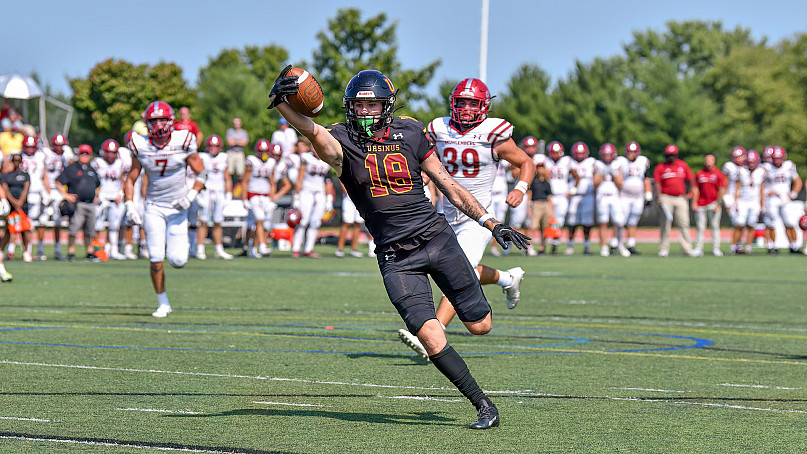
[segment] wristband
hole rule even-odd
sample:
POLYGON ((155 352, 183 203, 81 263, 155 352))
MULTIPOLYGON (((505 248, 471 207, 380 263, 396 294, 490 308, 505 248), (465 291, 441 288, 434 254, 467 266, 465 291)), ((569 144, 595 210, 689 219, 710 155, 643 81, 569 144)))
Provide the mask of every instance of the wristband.
POLYGON ((799 194, 794 191, 790 191, 789 196, 791 200, 795 200, 798 196, 798 195, 799 194))
POLYGON ((478 221, 479 225, 484 227, 485 222, 489 220, 494 218, 493 214, 487 213, 480 217, 478 221))
POLYGON ((515 186, 514 190, 518 190, 523 193, 521 194, 526 194, 528 188, 528 184, 524 181, 520 180, 515 186))

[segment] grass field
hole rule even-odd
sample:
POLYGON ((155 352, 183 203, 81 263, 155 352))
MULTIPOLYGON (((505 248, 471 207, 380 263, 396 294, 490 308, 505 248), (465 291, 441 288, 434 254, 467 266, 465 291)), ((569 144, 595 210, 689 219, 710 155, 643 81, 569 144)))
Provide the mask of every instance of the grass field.
POLYGON ((805 305, 807 258, 797 255, 710 258, 656 257, 653 245, 641 257, 485 257, 485 263, 502 269, 522 265, 527 272, 518 308, 507 311, 499 286, 485 287, 494 309, 494 329, 488 336, 470 337, 457 324, 449 327, 449 341, 465 358, 473 374, 501 410, 502 426, 478 433, 465 427, 477 417, 473 408, 432 365, 419 359, 396 339, 395 331, 404 325, 388 301, 374 259, 331 258, 332 248, 322 246, 323 260, 293 259, 283 252, 268 260, 191 261, 185 269, 167 271, 167 287, 175 312, 162 321, 149 316, 156 305, 145 261, 108 263, 7 262, 15 281, 0 286, 0 452, 281 452, 285 453, 648 452, 807 452, 807 312, 805 305))

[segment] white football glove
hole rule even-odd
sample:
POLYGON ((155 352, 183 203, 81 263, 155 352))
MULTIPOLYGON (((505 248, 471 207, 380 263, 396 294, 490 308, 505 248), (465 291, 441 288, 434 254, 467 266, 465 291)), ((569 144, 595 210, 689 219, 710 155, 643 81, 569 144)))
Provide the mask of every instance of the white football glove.
POLYGON ((199 192, 193 189, 190 189, 185 196, 172 202, 172 207, 179 210, 187 210, 195 199, 199 192))
POLYGON ((41 201, 42 205, 46 206, 50 204, 52 200, 49 193, 47 192, 43 192, 41 196, 41 201))
POLYGON ((232 201, 233 196, 231 192, 226 192, 225 195, 225 202, 229 202, 232 201))
POLYGON ((7 199, 1 199, 0 202, 0 217, 3 217, 8 215, 11 211, 11 207, 7 199))
POLYGON ((299 194, 295 193, 292 198, 292 208, 299 210, 300 208, 300 203, 299 194))
POLYGON ((102 212, 106 210, 106 208, 108 208, 110 204, 108 200, 101 200, 100 204, 99 205, 99 212, 102 212))
POLYGON ((571 196, 575 196, 577 193, 577 187, 575 186, 570 186, 568 190, 568 194, 571 196))
POLYGON ((334 207, 333 204, 334 198, 332 194, 326 194, 325 201, 325 212, 329 212, 333 211, 334 207))
POLYGON ((652 202, 653 198, 653 195, 651 191, 646 191, 645 194, 645 202, 652 202))
POLYGON ((126 213, 125 215, 126 219, 130 224, 137 225, 142 225, 142 220, 135 206, 133 201, 126 201, 125 204, 126 213))
POLYGON ((243 199, 245 200, 242 200, 243 205, 246 210, 251 210, 252 208, 251 202, 247 199, 243 199))

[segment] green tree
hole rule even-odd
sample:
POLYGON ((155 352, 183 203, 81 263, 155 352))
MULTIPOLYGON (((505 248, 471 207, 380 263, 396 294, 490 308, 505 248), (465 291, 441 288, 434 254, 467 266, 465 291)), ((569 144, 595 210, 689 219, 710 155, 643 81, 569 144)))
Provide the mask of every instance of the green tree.
POLYGON ((121 140, 123 135, 141 115, 146 106, 152 101, 162 100, 177 108, 183 105, 192 105, 195 95, 182 77, 181 69, 173 63, 159 63, 153 66, 137 65, 121 60, 108 59, 94 66, 86 78, 77 78, 68 80, 73 90, 72 103, 77 112, 77 119, 81 125, 103 137, 111 137, 121 140))
POLYGON ((400 92, 397 105, 403 107, 402 113, 414 113, 416 106, 408 104, 427 99, 424 90, 441 61, 436 60, 420 69, 403 69, 397 58, 396 22, 389 24, 385 13, 381 13, 363 22, 360 9, 340 9, 335 18, 329 19, 327 30, 318 33, 319 47, 314 51, 312 73, 322 86, 324 97, 324 108, 319 121, 326 124, 345 120, 342 109, 344 89, 349 79, 362 69, 376 69, 387 75, 400 92))
POLYGON ((541 138, 547 141, 555 140, 557 132, 558 114, 551 101, 551 78, 543 69, 536 65, 524 64, 518 68, 507 84, 507 91, 493 101, 495 115, 508 120, 514 125, 514 134, 521 138, 531 135, 541 138))
POLYGON ((425 105, 415 110, 411 115, 426 124, 437 118, 450 115, 450 111, 449 96, 459 81, 451 80, 445 80, 438 85, 439 96, 435 98, 430 97, 425 100, 425 105))

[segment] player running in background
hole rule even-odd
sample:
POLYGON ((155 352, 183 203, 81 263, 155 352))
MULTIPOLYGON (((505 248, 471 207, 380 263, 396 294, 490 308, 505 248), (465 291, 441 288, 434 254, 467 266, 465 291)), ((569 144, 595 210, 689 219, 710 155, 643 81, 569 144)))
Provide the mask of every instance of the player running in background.
POLYGON ((300 257, 301 251, 303 256, 311 258, 320 258, 321 256, 313 251, 324 212, 333 210, 333 185, 329 177, 330 167, 315 156, 307 139, 301 138, 297 143, 297 153, 300 158, 300 165, 297 182, 294 190, 292 206, 300 212, 301 218, 299 225, 295 227, 292 245, 292 257, 300 257))
MULTIPOLYGON (((423 124, 413 118, 393 116, 397 93, 389 79, 378 71, 365 69, 348 81, 344 96, 346 121, 325 128, 293 110, 284 100, 285 96, 297 94, 297 76, 278 77, 270 95, 271 103, 302 134, 311 140, 319 156, 332 167, 352 198, 377 244, 376 250, 379 266, 389 298, 398 311, 410 332, 416 333, 437 369, 447 377, 476 408, 478 419, 469 426, 474 429, 487 429, 499 425, 499 411, 474 380, 462 358, 447 342, 444 331, 436 317, 429 274, 455 306, 459 317, 472 334, 486 334, 492 327, 491 310, 476 276, 449 225, 426 198, 420 174, 422 168, 453 205, 461 208, 464 214, 493 231, 493 235, 504 245, 511 241, 523 250, 527 245, 527 237, 494 219, 476 199, 450 176, 434 152, 433 146, 423 132, 423 124)), ((291 65, 280 73, 286 74, 291 65)))
MULTIPOLYGON (((547 154, 549 158, 545 162, 545 166, 549 174, 549 180, 553 196, 554 214, 559 227, 562 229, 565 225, 568 212, 570 197, 576 194, 576 186, 578 181, 578 177, 575 170, 571 166, 571 158, 565 155, 565 151, 563 146, 560 142, 552 141, 547 146, 547 154), (569 184, 571 180, 575 180, 573 184, 569 184)), ((552 241, 551 254, 555 255, 560 244, 560 238, 554 238, 552 241)))
POLYGON ((624 183, 620 161, 616 160, 617 156, 617 151, 614 145, 610 143, 605 143, 600 148, 599 152, 600 160, 595 161, 593 182, 596 192, 596 200, 597 220, 599 224, 599 234, 601 246, 600 255, 605 257, 618 250, 621 256, 628 257, 630 253, 621 242, 622 235, 625 223, 624 212, 619 195, 619 191, 624 183), (609 219, 611 222, 614 230, 610 245, 606 243, 606 235, 609 219))
MULTIPOLYGON (((36 260, 47 260, 44 251, 44 245, 45 227, 43 222, 47 221, 46 207, 50 205, 50 183, 47 178, 46 165, 46 156, 44 152, 38 149, 39 141, 35 136, 25 136, 23 140, 21 170, 29 175, 30 185, 27 197, 27 214, 31 222, 32 228, 36 231, 37 249, 36 260)), ((32 253, 32 242, 29 241, 23 253, 23 261, 30 262, 34 257, 32 253)))
POLYGON ((637 227, 645 206, 653 201, 652 188, 649 175, 650 163, 648 158, 642 155, 641 146, 634 140, 625 145, 625 157, 617 157, 618 166, 622 171, 623 182, 620 191, 620 197, 624 212, 627 239, 623 242, 631 255, 641 255, 636 248, 636 237, 637 227))
POLYGON ((590 233, 594 223, 595 198, 593 180, 595 158, 591 157, 587 144, 580 142, 575 142, 570 150, 573 158, 570 162, 570 174, 572 170, 577 182, 569 190, 570 197, 567 218, 569 237, 564 255, 574 255, 574 237, 578 226, 582 226, 584 235, 584 255, 592 255, 590 248, 590 233))
POLYGON ((227 155, 221 152, 224 143, 219 135, 211 134, 205 142, 206 153, 199 154, 208 173, 208 178, 205 184, 205 190, 199 195, 202 200, 199 217, 200 221, 197 230, 197 242, 195 255, 197 259, 206 260, 205 247, 205 242, 208 232, 208 224, 212 219, 213 225, 212 235, 215 249, 214 258, 229 260, 234 257, 223 250, 223 232, 222 223, 224 219, 224 207, 232 198, 232 177, 227 171, 227 155))
POLYGON ((778 254, 778 250, 775 245, 776 238, 775 227, 780 222, 784 225, 791 253, 800 253, 794 223, 787 211, 787 205, 791 200, 795 200, 802 188, 803 183, 796 170, 796 166, 792 161, 788 160, 786 150, 780 146, 775 146, 771 155, 771 163, 765 166, 764 184, 765 208, 767 214, 766 227, 768 238, 767 250, 769 254, 778 254))
POLYGON ((106 227, 107 233, 105 250, 110 258, 116 260, 123 260, 127 258, 120 252, 118 242, 120 229, 125 213, 125 207, 123 203, 123 183, 131 168, 118 156, 119 144, 113 139, 107 139, 102 144, 100 152, 101 156, 93 159, 91 165, 96 171, 100 180, 100 186, 98 196, 99 204, 96 208, 96 221, 95 225, 96 237, 100 238, 100 234, 106 227))
MULTIPOLYGON (((735 217, 738 212, 736 203, 737 199, 735 191, 740 172, 746 165, 747 155, 746 150, 742 147, 737 146, 732 149, 730 161, 724 163, 721 170, 727 181, 726 191, 723 197, 723 203, 730 218, 732 225, 737 226, 738 222, 735 222, 735 217)), ((736 253, 736 246, 743 243, 741 241, 742 228, 738 229, 735 228, 730 246, 729 254, 732 255, 736 253)))
POLYGON ((764 180, 765 170, 760 165, 760 155, 754 150, 748 150, 745 167, 739 168, 734 190, 735 200, 732 204, 737 208, 733 220, 735 241, 731 249, 735 254, 751 254, 755 230, 762 207, 763 201, 761 195, 764 191, 764 180), (742 244, 742 232, 744 228, 748 231, 745 248, 742 244))
POLYGON ((166 317, 172 310, 165 288, 164 262, 166 258, 172 267, 181 268, 187 263, 189 250, 187 210, 203 188, 207 178, 207 171, 198 155, 195 136, 189 131, 173 131, 174 112, 170 105, 161 101, 154 101, 146 108, 143 117, 148 129, 148 137, 133 133, 131 142, 132 166, 125 183, 126 216, 134 224, 142 224, 146 232, 149 255, 151 278, 158 302, 158 308, 151 314, 155 317, 166 317), (145 200, 145 216, 141 220, 133 201, 135 183, 142 170, 148 176, 145 200), (185 182, 186 165, 197 175, 193 188, 188 189, 185 182))

